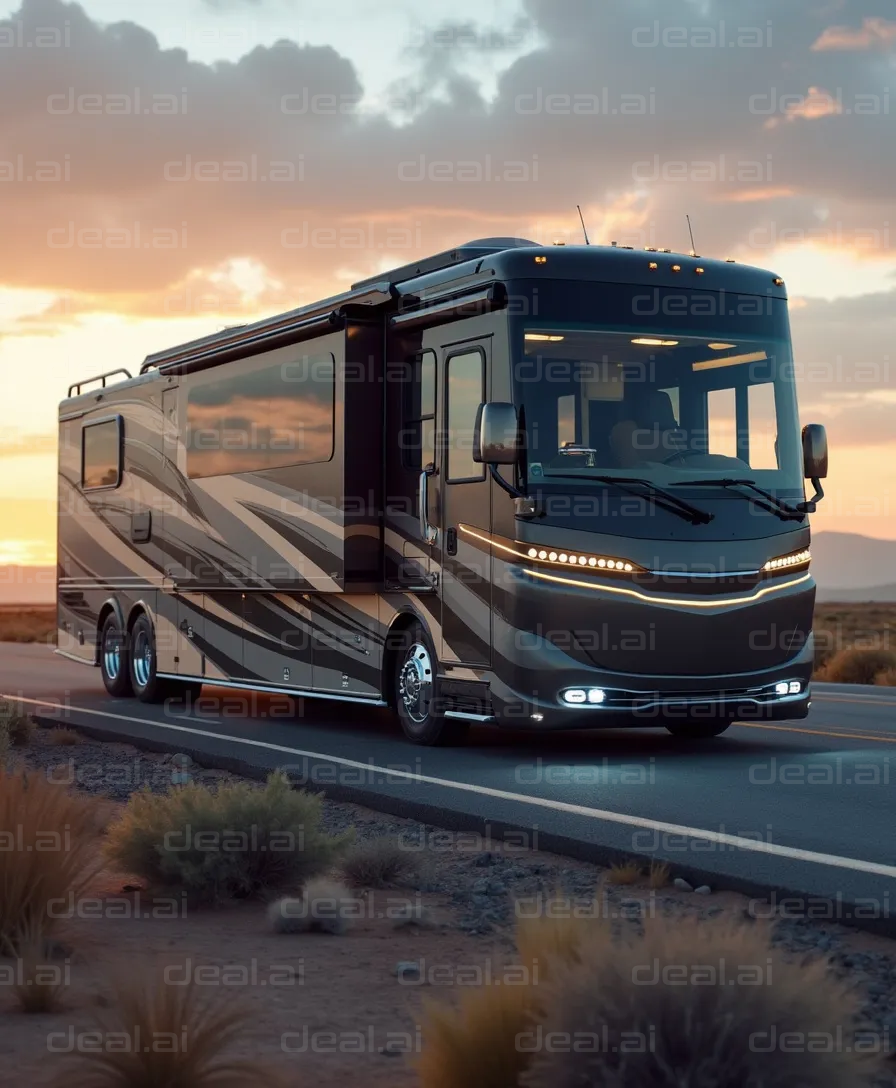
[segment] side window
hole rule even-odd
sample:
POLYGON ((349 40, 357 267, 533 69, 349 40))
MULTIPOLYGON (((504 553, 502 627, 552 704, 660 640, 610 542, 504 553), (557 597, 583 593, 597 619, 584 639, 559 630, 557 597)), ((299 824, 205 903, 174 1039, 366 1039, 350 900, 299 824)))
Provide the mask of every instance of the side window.
POLYGON ((330 353, 303 356, 292 362, 248 370, 245 362, 226 365, 188 389, 186 434, 187 474, 191 478, 262 471, 331 460, 334 446, 334 357, 330 353))
POLYGON ((436 414, 437 360, 434 352, 428 350, 410 363, 405 391, 404 414, 404 426, 402 432, 402 461, 406 467, 419 471, 426 465, 435 462, 435 424, 436 414))
POLYGON ((484 398, 484 386, 485 372, 483 356, 478 350, 451 356, 447 364, 447 411, 446 415, 447 433, 447 458, 446 477, 449 482, 481 480, 485 478, 485 467, 472 461, 473 434, 477 412, 484 398))
POLYGON ((122 417, 84 425, 82 432, 81 486, 85 490, 117 487, 121 483, 122 473, 122 417))

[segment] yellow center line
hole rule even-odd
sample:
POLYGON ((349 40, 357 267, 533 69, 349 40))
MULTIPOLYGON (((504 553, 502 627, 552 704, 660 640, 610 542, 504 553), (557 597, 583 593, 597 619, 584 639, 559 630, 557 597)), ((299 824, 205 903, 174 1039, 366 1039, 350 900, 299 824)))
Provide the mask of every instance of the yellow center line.
POLYGON ((896 744, 896 735, 890 735, 882 733, 848 733, 793 727, 788 726, 740 722, 733 723, 738 726, 776 731, 788 732, 819 736, 855 740, 865 740, 896 744))

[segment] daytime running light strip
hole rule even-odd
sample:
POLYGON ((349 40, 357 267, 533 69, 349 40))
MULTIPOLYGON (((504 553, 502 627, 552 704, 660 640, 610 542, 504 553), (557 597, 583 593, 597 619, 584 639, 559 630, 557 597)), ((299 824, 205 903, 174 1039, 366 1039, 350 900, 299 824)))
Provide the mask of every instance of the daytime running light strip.
POLYGON ((500 543, 495 538, 476 531, 468 526, 462 524, 457 527, 465 533, 506 553, 527 561, 553 562, 563 567, 581 569, 597 573, 608 571, 620 573, 646 573, 646 569, 631 561, 576 552, 573 553, 577 559, 576 564, 559 558, 559 554, 568 555, 559 549, 539 547, 539 550, 557 553, 557 558, 553 559, 532 556, 527 552, 500 543))

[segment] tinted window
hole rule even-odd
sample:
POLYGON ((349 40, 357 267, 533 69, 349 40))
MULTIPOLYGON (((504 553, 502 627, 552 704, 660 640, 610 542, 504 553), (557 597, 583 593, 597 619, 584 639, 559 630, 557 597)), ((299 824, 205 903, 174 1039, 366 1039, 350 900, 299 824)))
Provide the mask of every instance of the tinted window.
POLYGON ((435 461, 436 366, 436 355, 429 350, 410 364, 405 401, 405 424, 402 434, 403 461, 406 466, 419 471, 422 467, 435 461))
POLYGON ((484 357, 477 351, 468 353, 452 356, 448 362, 447 417, 447 474, 449 480, 484 479, 484 468, 472 460, 474 426, 478 409, 484 398, 484 357))
POLYGON ((82 485, 85 489, 111 487, 117 486, 121 479, 121 420, 115 419, 85 426, 82 433, 82 485))
POLYGON ((189 391, 187 410, 187 471, 190 478, 270 470, 294 465, 326 461, 332 457, 334 438, 334 357, 330 354, 304 356, 293 362, 246 370, 245 362, 226 365, 189 391))

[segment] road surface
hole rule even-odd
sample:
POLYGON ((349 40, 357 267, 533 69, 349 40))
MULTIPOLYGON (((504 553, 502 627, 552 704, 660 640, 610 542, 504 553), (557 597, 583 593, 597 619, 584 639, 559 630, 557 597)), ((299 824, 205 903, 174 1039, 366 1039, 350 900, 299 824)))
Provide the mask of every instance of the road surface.
POLYGON ((792 723, 736 724, 720 739, 682 742, 659 728, 532 735, 474 728, 468 747, 426 750, 406 743, 388 711, 318 700, 295 700, 208 687, 195 705, 159 707, 107 697, 97 670, 62 659, 44 645, 0 644, 0 693, 25 699, 35 716, 148 746, 186 752, 198 759, 256 774, 285 765, 295 783, 316 786, 332 795, 458 831, 512 835, 515 841, 599 862, 635 855, 668 861, 676 874, 753 895, 789 899, 789 911, 850 922, 896 935, 896 773, 896 690, 816 684, 809 719, 792 723))

